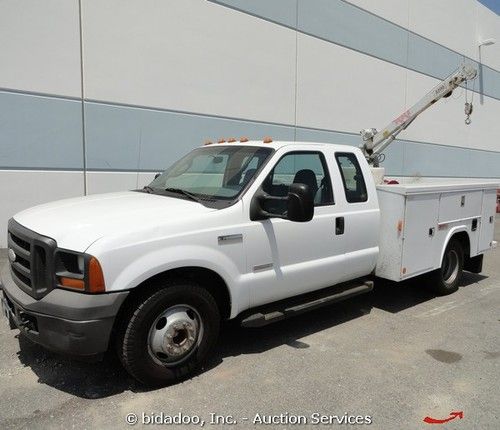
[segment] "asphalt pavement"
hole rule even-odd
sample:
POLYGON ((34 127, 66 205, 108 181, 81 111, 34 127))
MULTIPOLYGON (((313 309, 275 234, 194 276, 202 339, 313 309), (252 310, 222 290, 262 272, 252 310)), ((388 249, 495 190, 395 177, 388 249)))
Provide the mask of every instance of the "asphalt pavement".
MULTIPOLYGON (((365 423, 353 426, 377 429, 500 429, 500 248, 485 256, 483 273, 479 275, 467 273, 458 292, 450 296, 434 297, 421 279, 401 284, 379 283, 371 293, 259 329, 244 329, 235 324, 225 326, 214 358, 200 374, 182 383, 161 389, 149 390, 132 380, 112 355, 99 364, 83 363, 53 354, 31 343, 9 328, 4 317, 0 322, 0 429, 43 428, 81 429, 142 427, 141 422, 157 422, 146 426, 163 428, 200 428, 203 419, 205 428, 303 428, 306 421, 309 428, 343 428, 351 426, 338 421, 350 419, 365 423), (428 424, 423 419, 449 420, 442 425, 428 424), (135 421, 135 416, 139 422, 133 426, 125 421, 135 421), (168 424, 173 421, 191 424, 168 424)), ((500 242, 500 217, 496 219, 496 239, 500 242)), ((0 264, 7 264, 4 252, 0 264)))

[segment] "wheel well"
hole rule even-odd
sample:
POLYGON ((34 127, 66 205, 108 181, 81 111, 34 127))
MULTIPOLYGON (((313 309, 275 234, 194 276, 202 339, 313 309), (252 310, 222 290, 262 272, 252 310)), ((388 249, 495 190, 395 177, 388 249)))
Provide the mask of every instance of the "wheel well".
POLYGON ((458 241, 461 245, 464 253, 464 264, 465 264, 469 261, 470 255, 470 240, 468 234, 464 231, 454 233, 450 239, 450 241, 454 239, 458 241))
POLYGON ((179 278, 193 281, 210 292, 218 304, 221 318, 226 319, 230 318, 231 306, 231 299, 227 285, 221 276, 212 270, 200 267, 184 267, 172 269, 158 274, 144 281, 133 289, 126 301, 132 300, 138 295, 143 295, 151 286, 156 285, 161 282, 168 282, 169 279, 175 278, 179 278))

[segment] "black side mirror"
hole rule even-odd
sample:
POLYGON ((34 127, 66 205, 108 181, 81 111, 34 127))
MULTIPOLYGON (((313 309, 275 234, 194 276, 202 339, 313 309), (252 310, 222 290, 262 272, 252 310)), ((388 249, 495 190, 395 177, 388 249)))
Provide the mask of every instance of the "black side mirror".
POLYGON ((314 217, 314 203, 312 193, 308 185, 300 183, 294 183, 290 185, 288 194, 287 209, 287 217, 290 221, 299 222, 308 222, 314 217))
POLYGON ((160 175, 161 177, 161 173, 159 172, 160 173, 156 173, 154 177, 154 179, 157 179, 160 175))
POLYGON ((252 221, 273 218, 281 218, 296 222, 306 222, 311 220, 314 215, 314 200, 309 185, 298 183, 294 183, 290 185, 287 197, 278 197, 269 195, 262 190, 259 190, 252 199, 250 209, 250 218, 252 221), (262 204, 266 201, 286 201, 287 213, 285 215, 267 212, 262 204))

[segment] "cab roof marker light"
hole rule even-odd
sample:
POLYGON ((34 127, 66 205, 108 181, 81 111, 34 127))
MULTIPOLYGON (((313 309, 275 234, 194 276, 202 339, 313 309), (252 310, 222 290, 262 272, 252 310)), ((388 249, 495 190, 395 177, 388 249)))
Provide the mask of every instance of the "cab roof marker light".
POLYGON ((233 143, 237 141, 235 138, 228 138, 227 142, 229 143, 233 143))
POLYGON ((241 137, 240 140, 240 142, 245 143, 243 142, 247 142, 250 140, 246 137, 241 137))
POLYGON ((223 138, 221 138, 216 142, 220 144, 222 143, 224 143, 227 141, 223 138))
POLYGON ((267 136, 268 137, 264 137, 263 142, 264 143, 271 143, 273 142, 272 138, 267 136))
POLYGON ((204 142, 204 146, 213 144, 213 142, 209 140, 207 140, 204 142))

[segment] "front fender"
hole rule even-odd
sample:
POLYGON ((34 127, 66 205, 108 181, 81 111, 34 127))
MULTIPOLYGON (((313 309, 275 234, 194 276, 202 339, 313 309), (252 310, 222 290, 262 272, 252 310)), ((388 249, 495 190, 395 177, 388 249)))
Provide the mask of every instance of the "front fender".
POLYGON ((241 273, 234 261, 225 254, 207 246, 195 245, 186 245, 182 246, 175 246, 148 252, 139 256, 129 263, 124 265, 120 264, 122 270, 115 274, 107 273, 105 268, 108 266, 105 261, 103 265, 107 291, 129 290, 134 288, 154 276, 173 269, 192 266, 208 269, 217 273, 226 283, 231 300, 231 316, 236 312, 241 303, 246 303, 249 299, 248 294, 238 288, 241 273))

